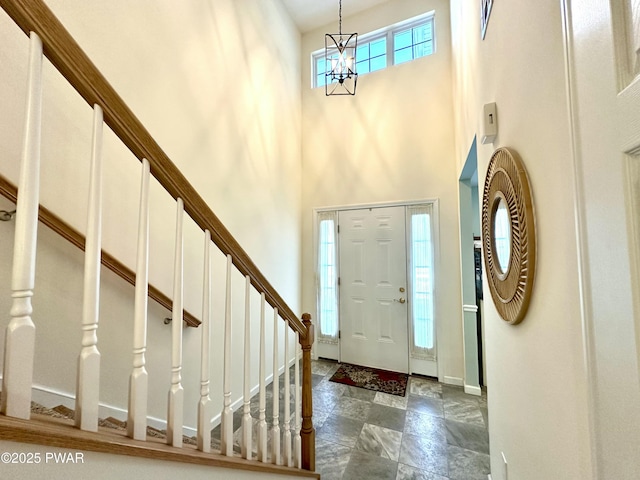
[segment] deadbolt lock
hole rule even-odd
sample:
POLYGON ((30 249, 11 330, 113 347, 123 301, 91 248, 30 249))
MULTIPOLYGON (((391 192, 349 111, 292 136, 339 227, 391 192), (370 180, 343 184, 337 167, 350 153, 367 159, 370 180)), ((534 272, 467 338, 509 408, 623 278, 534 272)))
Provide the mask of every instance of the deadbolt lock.
POLYGON ((399 290, 401 293, 405 292, 405 288, 404 287, 400 287, 399 290))

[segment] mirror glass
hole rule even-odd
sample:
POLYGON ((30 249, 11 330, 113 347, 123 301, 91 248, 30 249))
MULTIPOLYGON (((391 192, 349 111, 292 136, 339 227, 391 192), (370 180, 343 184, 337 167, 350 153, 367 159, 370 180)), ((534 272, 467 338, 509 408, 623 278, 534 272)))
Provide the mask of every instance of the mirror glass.
POLYGON ((497 207, 495 212, 493 230, 495 251, 498 261, 498 266, 502 273, 505 273, 509 267, 511 252, 511 225, 509 211, 506 202, 503 198, 499 198, 497 207))

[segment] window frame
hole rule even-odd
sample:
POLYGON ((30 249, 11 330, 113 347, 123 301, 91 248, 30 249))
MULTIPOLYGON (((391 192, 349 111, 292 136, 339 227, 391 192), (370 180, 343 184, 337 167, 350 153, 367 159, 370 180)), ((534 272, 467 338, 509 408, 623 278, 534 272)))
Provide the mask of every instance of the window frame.
MULTIPOLYGON (((434 55, 437 51, 436 44, 435 11, 430 11, 425 13, 362 35, 358 35, 358 46, 373 42, 379 39, 386 37, 386 66, 373 71, 380 71, 395 65, 394 60, 394 40, 395 34, 424 24, 431 23, 432 41, 432 50, 430 54, 399 63, 397 65, 408 63, 425 57, 434 55)), ((325 49, 324 48, 311 52, 311 89, 325 87, 324 83, 320 85, 317 81, 319 73, 317 68, 318 60, 325 55, 325 49)), ((358 73, 358 75, 365 75, 373 72, 358 73)), ((359 61, 356 55, 356 66, 359 61)))
MULTIPOLYGON (((388 67, 389 44, 389 40, 388 35, 384 33, 369 36, 363 39, 358 39, 358 44, 360 49, 364 45, 373 43, 382 39, 386 39, 385 60, 385 67, 374 70, 375 71, 383 70, 388 67)), ((358 72, 357 66, 359 62, 361 62, 364 60, 358 60, 358 57, 356 57, 356 72, 358 72)), ((373 73, 370 69, 368 72, 358 73, 358 75, 365 75, 369 73, 373 73)), ((371 59, 371 55, 369 53, 369 57, 367 59, 370 63, 371 59)))
POLYGON ((438 231, 438 205, 435 201, 412 204, 406 206, 407 272, 409 307, 408 315, 409 329, 409 349, 411 358, 437 361, 438 356, 437 352, 438 336, 437 327, 438 323, 437 298, 437 290, 439 273, 438 256, 439 249, 438 240, 439 236, 438 231), (413 210, 421 214, 420 210, 425 210, 429 217, 430 248, 431 262, 431 294, 433 330, 433 345, 430 349, 417 346, 415 336, 414 301, 414 284, 411 270, 414 264, 413 253, 413 233, 412 226, 413 210))
POLYGON ((393 39, 393 47, 391 53, 391 58, 393 62, 393 65, 398 65, 411 62, 424 57, 433 55, 435 52, 435 24, 433 16, 429 18, 415 21, 402 25, 401 27, 395 28, 390 32, 393 39), (426 25, 431 22, 431 40, 432 48, 430 54, 397 63, 395 61, 395 35, 409 30, 411 31, 412 42, 410 46, 404 48, 409 48, 413 49, 416 45, 413 41, 413 29, 420 26, 426 25))
POLYGON ((340 300, 340 294, 338 286, 339 268, 339 254, 337 229, 338 223, 338 214, 336 210, 316 211, 314 226, 315 249, 316 289, 317 338, 319 342, 337 345, 339 340, 340 316, 339 312, 340 300), (322 292, 321 271, 320 262, 321 258, 320 251, 322 247, 321 242, 321 223, 324 221, 331 221, 333 225, 333 253, 335 277, 332 286, 335 291, 335 311, 336 319, 335 332, 328 334, 323 333, 322 324, 324 317, 320 307, 322 304, 322 292))

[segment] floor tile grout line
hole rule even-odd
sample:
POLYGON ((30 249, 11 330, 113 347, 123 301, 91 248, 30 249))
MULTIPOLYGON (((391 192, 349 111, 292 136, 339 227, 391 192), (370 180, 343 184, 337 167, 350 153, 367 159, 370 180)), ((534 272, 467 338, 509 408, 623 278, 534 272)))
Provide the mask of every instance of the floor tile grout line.
MULTIPOLYGON (((431 417, 436 417, 433 419, 442 419, 441 421, 446 427, 446 421, 448 420, 459 423, 463 425, 470 425, 474 427, 486 428, 486 424, 484 421, 484 417, 485 413, 483 413, 483 424, 482 426, 471 423, 461 422, 460 419, 449 418, 445 415, 444 406, 443 407, 443 412, 442 416, 437 415, 433 415, 433 412, 427 412, 414 409, 400 409, 387 405, 379 404, 375 401, 375 397, 364 401, 372 405, 376 404, 400 410, 405 410, 405 412, 415 411, 416 412, 423 415, 428 415, 431 417)), ((336 414, 335 410, 338 403, 338 399, 343 396, 350 396, 347 390, 335 391, 327 389, 329 396, 333 397, 332 407, 330 412, 326 415, 334 415, 336 414)), ((487 456, 487 455, 480 452, 455 445, 450 445, 445 437, 442 442, 439 442, 446 451, 449 452, 449 446, 475 454, 487 456)), ((344 448, 349 449, 349 455, 351 455, 355 450, 366 455, 372 455, 368 452, 364 452, 360 450, 356 450, 356 446, 359 444, 357 439, 355 447, 344 446, 344 448)), ((401 463, 407 467, 416 468, 399 461, 395 461, 390 459, 386 459, 394 464, 396 472, 397 472, 401 463)), ((399 432, 401 435, 400 447, 402 450, 402 445, 406 438, 403 428, 403 432, 399 432)), ((429 395, 420 395, 416 393, 414 394, 408 390, 407 397, 417 394, 418 397, 433 397, 429 395)), ((329 375, 333 372, 329 371, 323 377, 322 383, 327 383, 329 375)), ((438 400, 444 402, 447 398, 444 391, 438 400)), ((446 463, 448 468, 451 459, 449 454, 447 452, 447 459, 446 463)), ((476 407, 480 407, 477 402, 473 402, 476 407)), ((362 435, 362 429, 361 427, 359 435, 362 435)), ((362 427, 368 423, 366 420, 362 427)), ((357 399, 362 400, 362 398, 358 398, 357 399)), ((382 458, 386 458, 383 455, 382 458)))

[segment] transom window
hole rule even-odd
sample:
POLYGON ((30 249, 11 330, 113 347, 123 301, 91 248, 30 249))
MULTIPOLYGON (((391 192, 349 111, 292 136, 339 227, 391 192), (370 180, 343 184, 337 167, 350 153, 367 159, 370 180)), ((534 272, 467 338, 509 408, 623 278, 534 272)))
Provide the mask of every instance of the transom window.
POLYGON ((433 25, 431 21, 418 26, 394 33, 394 64, 400 64, 424 56, 433 54, 433 25))
POLYGON ((361 43, 356 50, 356 71, 359 75, 386 68, 387 64, 387 38, 385 36, 365 43, 361 43))
MULTIPOLYGON (((356 53, 356 72, 360 75, 365 74, 430 55, 435 52, 434 20, 434 11, 424 14, 364 35, 359 35, 356 53)), ((327 66, 324 48, 312 53, 312 87, 321 87, 325 85, 326 80, 327 66)))

